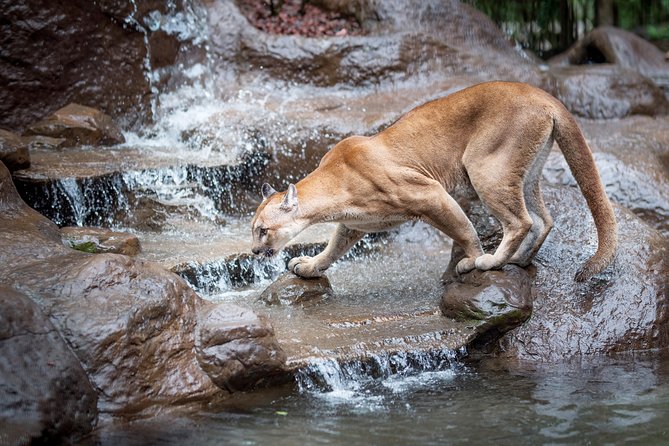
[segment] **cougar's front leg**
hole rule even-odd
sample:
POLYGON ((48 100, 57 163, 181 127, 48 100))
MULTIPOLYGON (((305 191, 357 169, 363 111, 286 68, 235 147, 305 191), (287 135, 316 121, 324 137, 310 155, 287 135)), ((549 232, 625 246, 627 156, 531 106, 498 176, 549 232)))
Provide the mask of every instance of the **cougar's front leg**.
POLYGON ((326 269, 330 267, 333 263, 341 257, 359 240, 364 236, 363 232, 353 230, 342 224, 338 224, 326 248, 319 254, 313 257, 305 256, 291 259, 288 265, 288 269, 295 274, 301 277, 308 278, 320 277, 326 269))
POLYGON ((413 195, 420 197, 414 205, 417 212, 422 219, 447 235, 463 249, 465 256, 458 263, 455 268, 458 274, 463 274, 475 269, 475 261, 483 252, 479 238, 473 225, 460 206, 444 189, 440 184, 435 181, 428 186, 425 186, 421 192, 413 195))

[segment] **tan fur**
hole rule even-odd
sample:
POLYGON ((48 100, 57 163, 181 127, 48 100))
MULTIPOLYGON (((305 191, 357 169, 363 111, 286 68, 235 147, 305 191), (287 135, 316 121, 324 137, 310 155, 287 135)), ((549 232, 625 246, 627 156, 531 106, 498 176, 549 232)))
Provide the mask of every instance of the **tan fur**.
POLYGON ((291 259, 289 269, 301 277, 317 277, 367 232, 376 232, 413 219, 423 220, 445 233, 463 248, 466 257, 455 266, 458 273, 499 268, 507 263, 528 265, 552 228, 552 220, 544 204, 539 184, 542 169, 554 140, 558 143, 585 197, 597 227, 599 243, 597 251, 576 276, 576 280, 584 280, 602 270, 612 261, 617 243, 616 221, 588 146, 574 119, 561 103, 544 91, 522 83, 490 82, 477 85, 415 108, 385 130, 371 137, 354 136, 343 140, 324 156, 318 168, 283 194, 276 192, 267 185, 263 185, 263 194, 268 195, 258 209, 252 224, 254 252, 273 255, 307 226, 322 222, 339 222, 338 227, 326 249, 317 256, 291 259), (484 254, 473 226, 452 196, 453 191, 470 186, 504 227, 503 239, 494 254, 484 254))

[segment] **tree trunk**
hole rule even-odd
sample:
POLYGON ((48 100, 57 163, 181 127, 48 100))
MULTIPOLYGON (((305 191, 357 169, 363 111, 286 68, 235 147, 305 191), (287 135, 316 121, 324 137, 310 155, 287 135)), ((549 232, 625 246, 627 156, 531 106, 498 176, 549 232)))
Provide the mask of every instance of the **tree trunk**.
POLYGON ((596 13, 595 11, 596 25, 599 26, 615 26, 614 0, 597 0, 596 3, 596 13))

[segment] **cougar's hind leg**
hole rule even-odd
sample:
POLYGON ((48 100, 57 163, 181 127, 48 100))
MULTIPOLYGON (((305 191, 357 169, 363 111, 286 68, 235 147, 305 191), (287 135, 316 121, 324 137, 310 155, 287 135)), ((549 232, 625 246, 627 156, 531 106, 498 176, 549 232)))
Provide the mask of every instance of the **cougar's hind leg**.
POLYGON ((540 185, 541 172, 552 147, 553 143, 553 139, 549 138, 534 162, 532 167, 526 176, 524 187, 524 193, 525 203, 533 223, 529 233, 509 261, 509 263, 513 263, 523 267, 528 266, 542 245, 553 226, 553 222, 549 212, 544 203, 543 196, 540 185))
MULTIPOLYGON (((503 230, 503 239, 493 255, 485 254, 476 259, 475 264, 476 268, 484 271, 502 267, 517 250, 532 227, 533 221, 526 207, 523 190, 524 178, 520 176, 527 171, 517 164, 519 160, 499 160, 488 158, 489 159, 479 160, 466 166, 471 183, 481 200, 488 209, 501 223, 503 230), (514 165, 515 169, 509 169, 514 165)), ((509 151, 500 149, 500 153, 509 153, 509 151)), ((527 159, 528 164, 533 160, 527 159)))
POLYGON ((553 220, 544 203, 543 196, 540 187, 539 181, 536 181, 531 192, 525 194, 525 200, 528 211, 533 221, 533 224, 529 233, 516 252, 508 262, 524 267, 529 265, 534 257, 541 247, 553 226, 553 220))
POLYGON ((465 257, 456 264, 456 273, 461 274, 471 271, 475 268, 475 260, 483 254, 479 238, 474 227, 460 206, 445 190, 438 182, 434 181, 427 185, 423 186, 422 190, 413 194, 412 210, 423 220, 448 236, 464 250, 465 257))

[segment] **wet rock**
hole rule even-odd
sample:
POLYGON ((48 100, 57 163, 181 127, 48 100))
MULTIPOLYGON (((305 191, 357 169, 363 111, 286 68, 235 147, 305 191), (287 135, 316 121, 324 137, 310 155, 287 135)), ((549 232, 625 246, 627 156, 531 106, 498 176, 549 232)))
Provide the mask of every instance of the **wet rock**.
POLYGON ((77 250, 92 253, 113 253, 133 256, 141 253, 141 246, 138 237, 132 234, 122 232, 118 232, 103 228, 83 227, 66 227, 61 229, 63 243, 67 246, 77 250))
POLYGON ((0 443, 5 444, 53 443, 70 442, 92 430, 97 418, 97 396, 79 362, 48 319, 28 297, 0 284, 0 359, 0 443))
MULTIPOLYGON (((612 200, 631 210, 649 224, 657 229, 665 236, 669 236, 669 163, 669 134, 666 130, 669 126, 669 118, 665 117, 652 118, 639 116, 622 120, 610 121, 584 121, 580 122, 593 154, 608 195, 612 200)), ((550 155, 543 171, 543 178, 551 184, 560 185, 577 186, 561 153, 555 150, 550 155)))
POLYGON ((618 118, 633 114, 642 114, 653 115, 669 113, 669 103, 663 91, 669 89, 669 66, 663 59, 661 51, 652 44, 633 34, 613 27, 601 27, 594 30, 563 53, 549 60, 551 68, 548 89, 557 97, 574 113, 580 116, 599 119, 618 118))
MULTIPOLYGON (((194 46, 193 42, 197 37, 187 32, 164 32, 153 23, 156 16, 162 17, 161 22, 179 23, 183 13, 197 8, 198 3, 187 0, 130 2, 126 0, 108 0, 96 2, 74 1, 59 4, 37 0, 28 0, 19 2, 1 2, 0 12, 4 25, 0 31, 3 56, 0 60, 0 124, 17 130, 70 102, 94 105, 117 120, 122 118, 124 126, 150 119, 150 106, 157 75, 161 83, 168 82, 172 72, 168 70, 154 71, 148 77, 146 62, 148 52, 151 60, 161 66, 174 64, 178 55, 172 47, 177 46, 182 52, 194 46)), ((180 31, 189 27, 184 23, 180 31)))
POLYGON ((28 168, 30 165, 30 155, 28 149, 28 147, 21 137, 11 132, 0 129, 0 162, 4 163, 11 173, 12 171, 28 168))
POLYGON ((57 150, 65 147, 66 139, 64 138, 55 138, 46 136, 38 135, 34 135, 32 136, 27 136, 23 137, 23 141, 32 149, 38 149, 57 150))
MULTIPOLYGON (((579 267, 594 253, 596 246, 596 232, 584 199, 576 188, 543 185, 546 205, 554 219, 554 228, 534 260, 536 271, 532 284, 535 296, 531 318, 520 327, 508 333, 502 341, 509 354, 526 359, 555 359, 573 356, 668 347, 669 343, 669 280, 669 264, 666 260, 669 252, 669 241, 629 211, 614 204, 619 230, 619 245, 614 263, 601 274, 584 283, 575 282, 573 278, 579 267)), ((477 227, 488 228, 495 226, 479 204, 475 204, 480 216, 472 218, 477 227)))
POLYGON ((26 133, 30 135, 36 135, 66 139, 62 144, 67 147, 83 145, 111 145, 124 143, 125 139, 121 131, 109 115, 93 108, 71 103, 55 112, 46 118, 30 126, 26 133))
POLYGON ((596 28, 562 54, 556 56, 549 60, 550 66, 610 64, 629 70, 635 71, 650 79, 656 84, 664 88, 669 87, 669 66, 664 59, 663 54, 656 46, 632 33, 613 27, 606 26, 596 28))
POLYGON ((311 39, 298 36, 283 36, 264 33, 249 24, 233 3, 222 1, 208 7, 208 18, 212 47, 219 57, 218 64, 235 64, 244 73, 260 71, 278 79, 328 86, 338 84, 358 85, 371 84, 376 85, 386 80, 401 80, 422 73, 478 74, 480 79, 505 78, 541 83, 538 69, 519 54, 500 30, 486 17, 474 9, 455 1, 428 1, 416 3, 405 0, 388 2, 369 2, 357 9, 367 11, 367 17, 375 17, 374 23, 365 23, 367 35, 334 37, 323 39, 311 39))
POLYGON ((286 356, 275 337, 273 329, 268 320, 249 309, 232 304, 209 305, 201 310, 198 336, 196 342, 197 355, 203 370, 207 372, 216 385, 230 391, 249 389, 270 382, 278 376, 282 374, 286 356))
POLYGON ((576 66, 554 67, 550 72, 551 80, 547 89, 555 96, 562 101, 569 110, 576 115, 589 118, 600 119, 620 118, 634 114, 657 115, 669 113, 669 103, 661 88, 649 78, 634 70, 614 65, 584 65, 576 66))
POLYGON ((533 298, 531 288, 532 278, 526 270, 514 265, 507 265, 502 270, 485 272, 475 271, 452 280, 445 284, 445 290, 442 296, 440 306, 444 316, 458 320, 474 320, 483 322, 475 327, 477 334, 471 346, 478 348, 489 344, 510 330, 516 328, 530 317, 533 298))
POLYGON ((262 292, 259 299, 269 305, 299 305, 306 306, 316 304, 333 296, 333 291, 329 279, 325 276, 313 279, 302 279, 289 272, 285 272, 275 281, 262 292))

